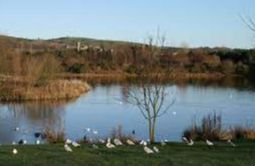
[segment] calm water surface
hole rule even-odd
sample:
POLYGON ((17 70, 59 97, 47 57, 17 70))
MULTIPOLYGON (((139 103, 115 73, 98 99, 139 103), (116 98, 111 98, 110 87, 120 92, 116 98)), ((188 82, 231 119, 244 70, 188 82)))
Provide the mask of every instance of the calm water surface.
MULTIPOLYGON (((114 84, 96 84, 90 92, 73 101, 53 103, 47 102, 4 103, 0 104, 0 143, 11 143, 20 139, 27 139, 29 143, 34 143, 34 132, 41 132, 48 128, 58 131, 64 131, 69 138, 76 139, 83 138, 84 134, 88 137, 100 137, 104 138, 110 135, 113 128, 121 125, 125 134, 131 134, 132 130, 136 131, 136 137, 139 139, 148 139, 146 122, 137 108, 125 102, 127 92, 130 86, 137 86, 132 84, 114 84), (99 131, 97 135, 86 132, 86 128, 90 128, 99 131), (19 131, 13 130, 19 126, 19 131)), ((199 119, 206 115, 215 111, 222 114, 223 120, 223 126, 227 128, 231 125, 246 125, 255 126, 255 91, 244 86, 240 89, 217 86, 210 86, 189 84, 181 86, 177 84, 166 84, 167 90, 173 93, 176 100, 173 106, 169 109, 168 113, 158 119, 156 138, 157 140, 166 139, 173 141, 180 141, 183 130, 189 126, 194 118, 199 119)), ((166 99, 170 102, 171 98, 166 99)))

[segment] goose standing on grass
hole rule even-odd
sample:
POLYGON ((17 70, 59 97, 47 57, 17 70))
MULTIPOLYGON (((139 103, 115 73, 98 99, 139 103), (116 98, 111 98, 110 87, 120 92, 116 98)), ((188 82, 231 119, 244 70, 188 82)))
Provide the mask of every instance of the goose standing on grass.
POLYGON ((72 145, 75 147, 80 147, 80 144, 74 141, 72 141, 72 145))
POLYGON ((140 143, 140 145, 147 146, 147 142, 143 140, 141 140, 140 143))
POLYGON ((191 138, 187 144, 189 146, 193 146, 194 144, 194 142, 191 138))
POLYGON ((72 151, 71 147, 67 144, 65 144, 64 147, 65 151, 68 152, 72 152, 72 151))
POLYGON ((166 142, 162 140, 161 140, 160 144, 162 145, 160 146, 166 146, 166 142))
POLYGON ((39 145, 40 144, 40 140, 36 140, 36 144, 39 145))
POLYGON ((213 142, 212 142, 207 139, 206 142, 207 145, 209 146, 213 146, 214 145, 213 142))
POLYGON ((183 142, 188 143, 189 143, 189 140, 184 136, 183 135, 182 140, 183 142))
POLYGON ((105 140, 101 139, 99 139, 99 143, 104 144, 105 144, 105 140))
POLYGON ((110 149, 115 148, 115 144, 114 146, 111 142, 111 139, 109 137, 107 141, 106 147, 110 149))
POLYGON ((153 154, 154 152, 154 151, 146 146, 144 146, 144 151, 148 154, 153 154))
POLYGON ((135 145, 135 144, 132 140, 128 139, 126 140, 128 141, 126 141, 128 145, 135 145))
POLYGON ((157 153, 161 152, 159 150, 156 146, 155 146, 153 146, 153 150, 157 153))
POLYGON ((235 145, 230 139, 227 141, 232 147, 236 147, 236 143, 235 145))
POLYGON ((18 152, 17 149, 14 148, 12 152, 15 156, 18 152))
POLYGON ((119 140, 121 139, 115 138, 113 141, 116 146, 120 146, 124 144, 119 140))
POLYGON ((72 140, 68 139, 66 139, 65 144, 71 144, 72 142, 72 140))
POLYGON ((94 144, 92 146, 93 149, 98 149, 98 146, 94 144))

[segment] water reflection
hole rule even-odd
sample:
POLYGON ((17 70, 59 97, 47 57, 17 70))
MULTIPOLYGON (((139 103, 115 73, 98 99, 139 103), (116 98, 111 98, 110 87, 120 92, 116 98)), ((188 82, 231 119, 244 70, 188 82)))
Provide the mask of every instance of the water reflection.
POLYGON ((0 143, 10 143, 15 140, 16 142, 20 139, 24 139, 25 138, 29 140, 29 141, 33 141, 33 137, 34 133, 39 131, 42 132, 48 127, 54 130, 60 130, 64 128, 64 124, 65 106, 66 102, 46 102, 36 102, 16 103, 0 104, 0 116, 1 120, 0 129, 0 143), (19 131, 15 131, 15 127, 19 127, 19 131))

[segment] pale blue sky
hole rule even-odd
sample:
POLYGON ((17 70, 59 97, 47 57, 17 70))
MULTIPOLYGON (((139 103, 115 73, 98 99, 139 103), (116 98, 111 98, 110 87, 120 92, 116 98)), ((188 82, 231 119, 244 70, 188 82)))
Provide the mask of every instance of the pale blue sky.
POLYGON ((222 46, 244 48, 251 48, 255 44, 253 35, 242 22, 239 16, 240 14, 255 17, 255 0, 124 0, 29 0, 0 0, 0 33, 14 36, 30 38, 43 38, 45 39, 66 36, 86 37, 102 39, 122 40, 143 42, 149 34, 155 34, 158 26, 166 35, 168 45, 172 45, 177 46, 184 42, 188 43, 191 47, 206 46, 214 47, 215 46, 222 46))

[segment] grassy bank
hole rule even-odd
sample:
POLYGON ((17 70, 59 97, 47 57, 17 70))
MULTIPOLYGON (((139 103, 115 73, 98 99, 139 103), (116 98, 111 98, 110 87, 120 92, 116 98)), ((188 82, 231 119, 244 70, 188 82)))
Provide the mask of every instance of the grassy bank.
POLYGON ((158 154, 146 155, 141 146, 128 146, 118 147, 115 149, 106 149, 105 146, 99 146, 99 149, 94 149, 89 145, 82 145, 81 148, 73 148, 74 152, 68 153, 64 151, 63 144, 51 145, 39 145, 15 146, 18 150, 18 154, 14 155, 11 153, 14 146, 3 145, 0 148, 0 165, 6 165, 11 166, 18 165, 31 166, 38 165, 65 166, 74 165, 72 166, 85 165, 119 165, 117 166, 126 165, 153 165, 196 166, 200 166, 204 165, 209 166, 253 166, 255 163, 254 159, 255 157, 255 143, 244 143, 240 144, 236 147, 231 147, 224 143, 219 143, 212 147, 207 147, 204 143, 196 144, 195 146, 191 147, 181 143, 172 143, 162 147, 158 145, 160 149, 160 153, 158 154))
POLYGON ((46 84, 38 86, 28 86, 20 84, 9 84, 5 82, 3 86, 1 86, 0 99, 0 101, 13 101, 34 100, 53 100, 66 99, 70 99, 78 97, 82 94, 86 92, 90 89, 89 85, 85 82, 77 80, 53 80, 55 81, 51 81, 46 84))

